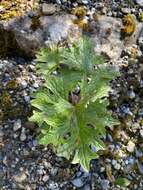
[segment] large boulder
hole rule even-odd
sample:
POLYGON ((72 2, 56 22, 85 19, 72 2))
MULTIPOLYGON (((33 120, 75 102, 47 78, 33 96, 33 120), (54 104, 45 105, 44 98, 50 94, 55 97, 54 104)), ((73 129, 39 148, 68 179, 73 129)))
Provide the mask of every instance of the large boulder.
POLYGON ((80 30, 77 25, 73 24, 72 19, 73 21, 73 16, 69 15, 54 16, 54 15, 50 16, 32 17, 32 18, 27 15, 17 18, 11 19, 10 21, 6 22, 0 22, 0 54, 4 52, 7 53, 14 52, 22 54, 25 56, 29 57, 33 57, 38 49, 45 46, 49 44, 49 42, 53 42, 57 43, 62 40, 69 38, 77 38, 80 34, 80 30))
POLYGON ((115 59, 114 60, 118 59, 124 46, 121 37, 120 32, 121 34, 122 23, 121 19, 119 19, 111 17, 103 16, 99 16, 98 20, 95 22, 93 22, 94 30, 92 37, 95 43, 95 51, 99 53, 103 53, 104 54, 111 59, 115 59))
MULTIPOLYGON (((8 22, 0 22, 0 55, 3 53, 11 53, 15 52, 23 55, 29 57, 34 57, 36 52, 39 48, 48 46, 51 43, 57 43, 65 39, 67 40, 70 39, 70 41, 76 39, 81 35, 82 31, 73 21, 76 18, 72 15, 52 15, 32 16, 31 14, 20 17, 12 19, 8 22)), ((136 43, 140 32, 139 24, 137 24, 136 31, 129 37, 125 39, 121 39, 121 35, 122 21, 120 18, 116 18, 104 16, 99 16, 96 21, 92 21, 88 24, 90 29, 89 35, 95 44, 95 53, 103 54, 107 57, 113 61, 115 61, 119 59, 122 51, 124 48, 136 43)), ((139 43, 141 44, 142 42, 140 39, 139 43)))

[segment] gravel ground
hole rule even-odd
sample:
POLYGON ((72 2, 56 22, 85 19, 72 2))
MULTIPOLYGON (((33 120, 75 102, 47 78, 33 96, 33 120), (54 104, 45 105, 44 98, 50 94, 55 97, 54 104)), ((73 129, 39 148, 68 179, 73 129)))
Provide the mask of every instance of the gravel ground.
MULTIPOLYGON (((143 65, 142 44, 131 46, 130 48, 123 50, 120 60, 121 66, 120 65, 121 76, 111 83, 112 89, 110 96, 110 104, 109 108, 115 117, 119 118, 121 125, 116 127, 107 129, 107 134, 104 140, 107 147, 105 151, 101 152, 100 158, 91 161, 91 169, 89 173, 84 172, 82 168, 78 165, 72 165, 66 160, 55 155, 50 146, 47 147, 39 146, 36 138, 39 133, 37 126, 33 123, 27 122, 27 117, 31 115, 30 97, 30 93, 35 91, 41 84, 42 78, 36 75, 35 68, 35 61, 28 61, 20 57, 0 59, 0 64, 0 138, 0 189, 5 190, 18 190, 22 189, 27 190, 71 190, 75 189, 80 190, 143 190, 143 65), (128 187, 120 187, 114 183, 120 177, 128 180, 128 187), (136 55, 132 56, 133 49, 136 49, 136 55)), ((83 4, 91 12, 96 10, 97 13, 115 17, 122 17, 128 13, 133 13, 140 22, 140 14, 143 10, 143 4, 141 0, 131 1, 93 1, 87 0, 75 1, 58 0, 54 1, 42 1, 49 3, 58 3, 64 10, 69 12, 72 8, 83 4)))
POLYGON ((74 8, 78 6, 85 6, 87 10, 91 11, 92 12, 96 11, 96 13, 100 14, 104 14, 108 16, 118 17, 122 17, 125 15, 123 14, 132 13, 137 16, 138 19, 141 12, 142 14, 143 8, 143 4, 142 0, 104 0, 42 0, 39 2, 43 3, 44 2, 58 4, 66 11, 71 11, 73 7, 74 8))
MULTIPOLYGON (((3 190, 8 189, 27 189, 25 190, 36 189, 40 190, 49 189, 64 189, 62 190, 81 189, 86 190, 91 189, 95 190, 102 189, 123 189, 121 188, 117 188, 112 181, 120 176, 127 178, 130 182, 130 185, 128 189, 133 189, 142 190, 143 186, 142 181, 143 167, 142 163, 143 159, 143 146, 142 139, 143 135, 142 120, 142 107, 143 105, 142 100, 143 76, 142 57, 139 57, 136 64, 130 64, 126 63, 121 70, 121 76, 116 80, 112 82, 113 89, 110 95, 110 107, 113 111, 113 114, 121 120, 122 126, 119 128, 108 129, 105 141, 107 148, 102 154, 99 160, 93 160, 91 163, 91 171, 87 174, 79 165, 72 165, 67 161, 62 158, 57 157, 53 152, 51 147, 45 147, 39 146, 36 139, 36 135, 39 133, 36 125, 27 121, 27 116, 31 114, 30 99, 29 93, 35 91, 41 83, 42 79, 35 74, 35 61, 28 62, 21 58, 9 59, 1 60, 0 64, 1 70, 0 80, 1 86, 0 94, 1 92, 1 113, 5 113, 3 116, 3 122, 1 123, 0 134, 0 146, 2 150, 0 154, 1 165, 1 185, 3 190), (17 110, 20 106, 21 110, 17 110)), ((130 60, 129 51, 125 51, 124 54, 123 59, 130 60)))
POLYGON ((35 137, 36 132, 38 135, 37 127, 32 123, 26 121, 26 117, 30 114, 31 110, 30 105, 30 100, 29 91, 34 92, 41 82, 41 78, 36 76, 34 71, 35 69, 35 61, 28 63, 22 58, 18 61, 16 57, 17 62, 14 60, 1 60, 0 65, 1 66, 0 73, 1 73, 0 78, 1 87, 0 91, 1 95, 1 113, 5 114, 1 115, 2 122, 0 128, 0 149, 1 147, 0 158, 1 163, 0 168, 0 178, 1 176, 0 184, 3 190, 10 189, 28 189, 26 190, 33 189, 43 190, 46 189, 71 189, 73 185, 69 182, 72 179, 75 172, 78 168, 77 166, 74 167, 64 159, 56 157, 52 151, 50 147, 43 147, 39 146, 35 137))

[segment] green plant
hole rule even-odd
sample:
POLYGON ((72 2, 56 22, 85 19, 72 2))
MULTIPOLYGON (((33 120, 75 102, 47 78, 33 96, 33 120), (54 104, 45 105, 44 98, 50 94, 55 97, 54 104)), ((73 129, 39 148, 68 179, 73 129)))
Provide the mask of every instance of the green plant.
POLYGON ((43 74, 45 81, 42 88, 38 90, 33 97, 32 104, 36 109, 30 120, 37 122, 41 129, 40 142, 42 144, 53 144, 58 155, 63 156, 69 159, 73 156, 73 163, 79 163, 87 170, 89 170, 89 164, 90 160, 97 157, 97 153, 92 149, 96 146, 96 151, 103 149, 104 145, 101 139, 105 133, 105 126, 109 126, 117 123, 116 120, 111 117, 111 113, 106 108, 108 104, 107 96, 110 89, 109 82, 118 74, 109 67, 103 64, 103 60, 100 56, 96 56, 94 52, 94 47, 91 41, 87 37, 83 37, 78 42, 67 48, 58 48, 54 47, 50 49, 43 49, 38 53, 37 58, 39 64, 37 66, 38 71, 43 74))
POLYGON ((127 178, 119 177, 115 180, 115 185, 119 185, 121 187, 126 187, 130 185, 130 182, 127 178))

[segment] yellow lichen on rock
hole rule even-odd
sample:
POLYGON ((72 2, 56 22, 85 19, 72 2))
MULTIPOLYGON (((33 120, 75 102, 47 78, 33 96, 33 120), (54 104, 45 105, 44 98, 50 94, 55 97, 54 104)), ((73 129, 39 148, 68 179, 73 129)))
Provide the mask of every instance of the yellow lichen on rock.
POLYGON ((21 16, 25 12, 30 9, 31 9, 35 6, 35 2, 37 1, 31 0, 30 1, 24 0, 1 0, 0 2, 0 6, 4 9, 3 10, 0 14, 0 20, 8 20, 13 17, 17 16, 21 16))
POLYGON ((133 34, 136 28, 136 22, 134 16, 130 14, 126 14, 128 15, 124 16, 123 20, 123 24, 124 26, 121 30, 121 32, 125 35, 129 35, 129 36, 133 34))
POLYGON ((83 6, 79 6, 81 7, 78 7, 72 10, 72 14, 73 14, 79 18, 79 19, 83 19, 86 14, 86 10, 83 6))
POLYGON ((93 15, 92 16, 94 21, 97 22, 99 19, 99 15, 97 13, 93 13, 93 15))
POLYGON ((9 94, 10 93, 4 92, 3 93, 1 97, 1 106, 5 108, 7 108, 11 107, 12 103, 12 100, 9 94))
POLYGON ((38 27, 39 29, 41 25, 40 21, 39 17, 40 19, 40 15, 33 17, 32 20, 31 28, 34 32, 38 27))
POLYGON ((9 81, 6 86, 7 89, 12 89, 13 90, 17 88, 18 87, 18 83, 17 83, 16 79, 13 79, 9 81))
POLYGON ((83 19, 75 19, 74 22, 74 24, 78 24, 77 25, 84 30, 88 30, 88 24, 87 20, 83 19))
POLYGON ((78 18, 74 19, 73 23, 78 25, 79 27, 80 28, 86 31, 88 31, 89 25, 88 21, 85 19, 86 13, 87 13, 86 9, 82 6, 76 8, 72 11, 72 15, 73 14, 78 18))
POLYGON ((131 49, 131 58, 134 58, 134 60, 137 56, 138 51, 137 48, 133 47, 131 49))

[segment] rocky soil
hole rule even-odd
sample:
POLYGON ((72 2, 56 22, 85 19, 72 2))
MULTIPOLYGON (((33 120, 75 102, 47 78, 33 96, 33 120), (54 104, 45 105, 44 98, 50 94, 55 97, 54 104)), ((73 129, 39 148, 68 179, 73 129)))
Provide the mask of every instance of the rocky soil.
POLYGON ((80 190, 143 190, 143 23, 143 0, 114 1, 106 0, 102 1, 82 0, 73 1, 61 0, 46 0, 40 2, 34 7, 26 8, 27 4, 35 1, 22 1, 24 9, 20 8, 22 15, 17 13, 13 15, 13 11, 19 7, 19 4, 14 1, 0 1, 0 95, 0 189, 5 190, 71 190, 75 189, 80 190), (38 128, 34 123, 28 122, 28 118, 32 113, 32 109, 30 103, 30 94, 35 91, 42 84, 42 76, 37 76, 35 67, 36 65, 35 54, 40 47, 44 47, 54 43, 61 43, 74 41, 83 33, 87 35, 95 42, 95 52, 104 56, 109 64, 113 65, 121 71, 121 76, 111 83, 112 89, 109 96, 110 104, 109 109, 112 110, 114 116, 120 120, 121 125, 113 128, 107 128, 107 134, 104 138, 106 149, 101 154, 99 158, 91 161, 91 170, 87 173, 78 165, 73 165, 68 161, 55 155, 50 146, 46 147, 38 145, 37 138, 39 132, 38 128), (85 6, 82 9, 82 16, 75 10, 80 6, 85 6), (9 2, 9 6, 5 4, 3 2, 9 2), (124 182, 120 185, 120 180, 124 182), (8 14, 8 21, 6 16, 8 14))

